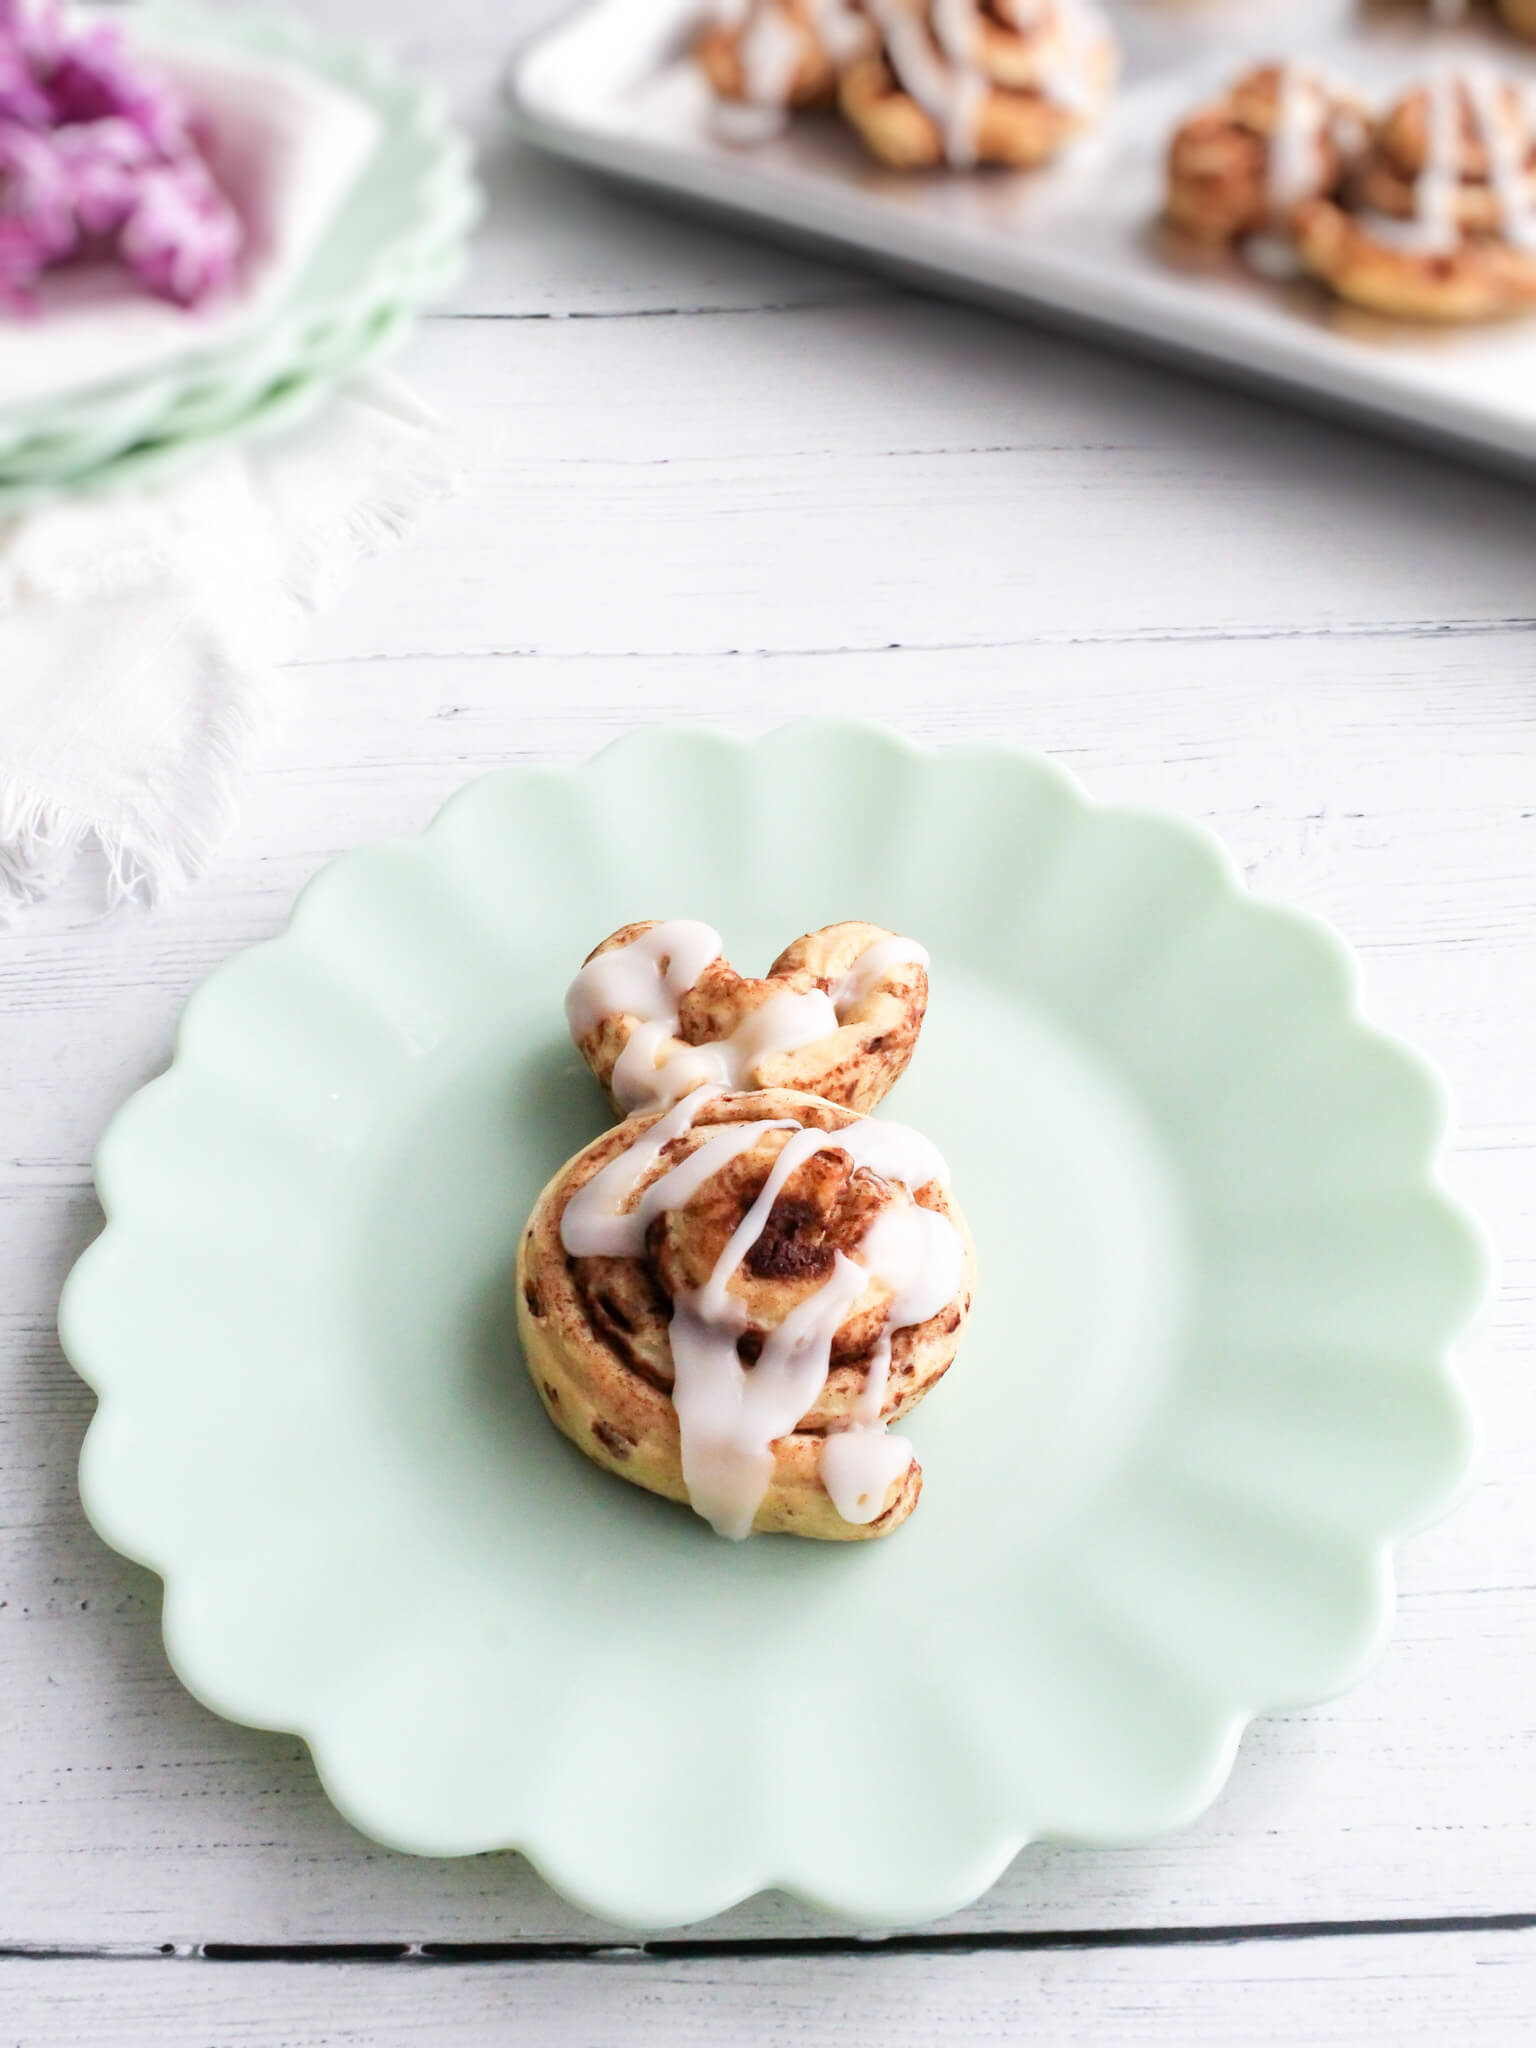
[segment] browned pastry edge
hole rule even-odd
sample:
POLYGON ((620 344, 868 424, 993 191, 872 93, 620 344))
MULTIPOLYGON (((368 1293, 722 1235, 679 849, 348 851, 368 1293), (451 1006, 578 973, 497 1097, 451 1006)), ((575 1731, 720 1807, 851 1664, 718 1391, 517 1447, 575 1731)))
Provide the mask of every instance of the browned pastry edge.
MULTIPOLYGON (((862 1112, 871 1110, 887 1095, 911 1061, 926 1010, 929 983, 924 967, 913 963, 892 967, 850 1013, 839 1031, 793 1052, 771 1055, 757 1062, 750 1077, 754 1086, 798 1089, 862 1112)), ((723 1039, 749 1013, 781 988, 830 991, 868 946, 896 934, 862 921, 845 921, 805 935, 784 949, 761 980, 740 975, 723 956, 708 965, 679 1005, 679 1036, 683 1044, 697 1046, 723 1039)), ((635 1019, 611 1014, 577 1039, 577 1047, 619 1116, 626 1114, 611 1092, 614 1069, 634 1027, 635 1019)), ((638 938, 660 921, 647 919, 621 927, 593 949, 588 961, 638 938)))
POLYGON ((1399 319, 1453 324, 1503 318, 1536 306, 1536 257, 1489 237, 1467 236, 1454 251, 1435 254, 1398 250, 1374 238, 1351 213, 1333 201, 1318 200, 1298 210, 1295 227, 1297 253, 1306 269, 1340 297, 1360 306, 1399 319))

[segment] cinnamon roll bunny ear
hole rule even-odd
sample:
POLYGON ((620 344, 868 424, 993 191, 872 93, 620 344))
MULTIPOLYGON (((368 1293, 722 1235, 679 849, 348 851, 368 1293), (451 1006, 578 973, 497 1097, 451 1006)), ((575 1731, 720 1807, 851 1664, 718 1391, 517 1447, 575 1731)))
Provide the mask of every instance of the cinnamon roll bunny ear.
POLYGON ((958 1349, 974 1286, 974 1252, 936 1150, 915 1132, 788 1090, 726 1095, 700 1089, 663 1114, 632 1118, 608 1131, 561 1169, 541 1196, 519 1247, 517 1312, 524 1359, 549 1418, 586 1456, 619 1478, 693 1507, 723 1535, 739 1539, 755 1529, 833 1540, 880 1536, 899 1526, 916 1504, 922 1476, 906 1442, 885 1432, 938 1382, 958 1349))
POLYGON ((718 933, 697 922, 676 920, 630 924, 613 933, 590 956, 568 991, 566 1005, 572 1038, 619 1115, 666 1108, 702 1084, 732 1090, 789 1087, 862 1112, 872 1108, 890 1090, 910 1060, 927 1003, 927 953, 917 943, 865 922, 838 923, 794 941, 761 980, 741 976, 724 958, 718 933))

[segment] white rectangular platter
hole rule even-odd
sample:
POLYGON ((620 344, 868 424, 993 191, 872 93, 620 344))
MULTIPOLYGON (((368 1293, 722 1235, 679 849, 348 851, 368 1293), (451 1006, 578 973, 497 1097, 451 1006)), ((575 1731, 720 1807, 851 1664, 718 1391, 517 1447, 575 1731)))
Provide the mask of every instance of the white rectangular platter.
POLYGON ((709 93, 686 52, 701 15, 699 0, 592 0, 522 50, 509 72, 509 95, 519 129, 538 146, 782 237, 818 243, 930 286, 1073 326, 1517 471, 1536 475, 1536 318, 1448 331, 1392 322, 1340 304, 1306 281, 1276 282, 1255 275, 1237 257, 1196 248, 1159 224, 1167 137, 1189 109, 1259 56, 1304 52, 1377 92, 1472 52, 1536 80, 1533 52, 1493 29, 1450 33, 1430 26, 1428 0, 1358 7, 1345 0, 1122 0, 1109 8, 1125 50, 1124 80, 1103 124, 1046 171, 895 173, 872 162, 850 130, 829 116, 803 117, 769 141, 739 147, 716 136, 709 93))

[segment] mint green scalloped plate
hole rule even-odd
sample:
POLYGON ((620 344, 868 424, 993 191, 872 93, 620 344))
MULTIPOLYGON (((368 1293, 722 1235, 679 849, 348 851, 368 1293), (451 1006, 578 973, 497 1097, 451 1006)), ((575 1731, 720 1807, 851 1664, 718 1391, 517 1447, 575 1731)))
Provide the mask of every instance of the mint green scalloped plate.
POLYGON ((1392 1542, 1444 1509, 1468 1466, 1469 1412, 1445 1359, 1485 1284, 1477 1232, 1433 1178, 1445 1110, 1429 1070, 1359 1020, 1348 954, 1323 927, 1248 897, 1205 834, 1170 817, 1093 806, 1050 764, 994 747, 928 755, 872 728, 803 724, 751 745, 675 728, 640 733, 575 772, 512 768, 465 789, 422 837, 344 856, 306 888, 285 934, 224 964, 187 1005, 173 1066, 118 1114, 96 1162, 108 1227, 71 1274, 60 1315, 66 1351, 101 1399, 81 1460, 85 1507, 106 1540, 164 1576, 166 1646, 185 1684, 229 1718, 303 1733, 341 1811, 378 1840, 427 1855, 518 1847, 574 1902, 608 1919, 652 1926, 698 1919, 773 1885, 869 1926, 921 1921, 969 1902, 1030 1839, 1133 1842, 1192 1819, 1216 1796, 1250 1716, 1332 1695, 1359 1675, 1389 1627, 1392 1542), (875 1545, 723 1544, 687 1514, 605 1477, 547 1427, 516 1358, 511 1269, 517 1232, 543 1179, 605 1121, 561 1024, 561 991, 588 946, 625 919, 686 913, 716 923, 740 965, 759 968, 796 933, 856 914, 920 936, 933 951, 931 1017, 892 1107, 946 1149, 982 1255, 976 1318, 955 1370, 913 1421, 926 1489, 912 1523, 875 1545))

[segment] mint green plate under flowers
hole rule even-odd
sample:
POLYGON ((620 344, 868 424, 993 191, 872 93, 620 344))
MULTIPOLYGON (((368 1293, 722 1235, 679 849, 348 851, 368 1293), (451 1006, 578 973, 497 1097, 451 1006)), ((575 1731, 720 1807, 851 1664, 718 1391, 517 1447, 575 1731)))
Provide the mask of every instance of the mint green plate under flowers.
POLYGON ((480 205, 467 147, 432 91, 402 73, 374 48, 325 37, 301 20, 255 8, 228 15, 169 0, 152 0, 126 16, 128 34, 144 33, 150 45, 274 59, 307 70, 354 97, 379 117, 379 140, 291 288, 253 324, 204 349, 193 348, 156 370, 9 410, 0 393, 0 518, 62 493, 164 481, 202 458, 212 445, 278 431, 320 403, 340 382, 397 344, 415 312, 454 282, 480 205))
POLYGON ((173 1066, 121 1110, 96 1164, 108 1226, 71 1275, 60 1316, 67 1353, 101 1398, 81 1461, 84 1502, 102 1536, 164 1577, 167 1650, 188 1687, 224 1716, 303 1734, 337 1806, 372 1837, 426 1855, 518 1847, 573 1902, 609 1920, 657 1926, 702 1918, 770 1885, 874 1927, 921 1921, 971 1901, 1031 1839, 1129 1843, 1192 1819, 1217 1795, 1249 1717, 1332 1695, 1359 1675, 1389 1628, 1392 1543, 1445 1508, 1468 1465, 1469 1411, 1445 1358, 1484 1286, 1477 1232, 1434 1180, 1445 1107, 1426 1066, 1360 1021, 1347 952, 1317 923, 1249 898, 1206 834, 1169 816, 1093 806, 1049 763, 995 747, 927 755, 874 728, 807 724, 751 744, 665 727, 634 736, 577 771, 512 768, 466 788, 423 836, 346 855, 312 882, 283 935, 224 964, 187 1005, 173 1066), (627 919, 704 918, 749 972, 806 929, 856 916, 923 939, 933 954, 929 1021, 890 1109, 943 1147, 980 1247, 978 1308, 956 1365, 910 1425, 927 1481, 912 1522, 878 1543, 722 1542, 689 1513, 608 1478, 548 1427, 516 1356, 512 1270, 518 1232, 543 1181, 607 1119, 562 1026, 562 990, 591 945, 627 919))

